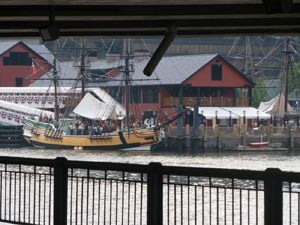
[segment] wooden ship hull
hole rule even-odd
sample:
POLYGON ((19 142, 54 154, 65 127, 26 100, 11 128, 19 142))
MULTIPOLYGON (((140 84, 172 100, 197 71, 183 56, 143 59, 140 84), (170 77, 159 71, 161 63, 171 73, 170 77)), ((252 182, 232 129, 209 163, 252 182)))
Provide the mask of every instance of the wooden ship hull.
POLYGON ((28 120, 23 129, 24 129, 23 135, 25 139, 28 143, 37 147, 53 148, 70 149, 89 149, 104 150, 123 149, 142 146, 145 145, 150 145, 158 142, 156 131, 144 129, 138 130, 131 130, 129 134, 125 131, 121 131, 108 133, 104 133, 100 135, 91 134, 85 135, 67 135, 62 131, 56 130, 52 124, 43 123, 39 122, 35 122, 32 120, 28 120))

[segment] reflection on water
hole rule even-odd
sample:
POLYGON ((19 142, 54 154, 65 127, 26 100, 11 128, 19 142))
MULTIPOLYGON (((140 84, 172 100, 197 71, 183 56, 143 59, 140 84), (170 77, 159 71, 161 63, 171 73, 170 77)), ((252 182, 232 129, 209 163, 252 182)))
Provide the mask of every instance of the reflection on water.
POLYGON ((92 151, 82 150, 62 150, 38 149, 28 147, 30 148, 18 148, 14 149, 4 148, 0 149, 0 156, 32 157, 35 158, 46 158, 65 157, 70 160, 79 160, 94 161, 113 162, 147 164, 151 162, 160 162, 164 165, 183 166, 205 167, 222 168, 244 169, 259 170, 263 170, 269 167, 274 167, 279 168, 285 171, 295 171, 300 172, 300 154, 291 154, 284 152, 237 152, 215 153, 211 153, 192 155, 181 155, 172 153, 151 153, 148 151, 92 151))

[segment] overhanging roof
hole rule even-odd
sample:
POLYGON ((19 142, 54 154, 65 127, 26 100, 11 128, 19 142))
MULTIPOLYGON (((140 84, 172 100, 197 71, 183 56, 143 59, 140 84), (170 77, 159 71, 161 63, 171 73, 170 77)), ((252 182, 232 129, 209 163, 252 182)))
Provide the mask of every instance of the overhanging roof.
POLYGON ((203 0, 102 0, 7 0, 0 3, 0 37, 11 37, 26 36, 30 37, 39 36, 39 28, 49 25, 49 17, 54 18, 56 24, 60 30, 60 36, 112 36, 135 35, 143 36, 150 35, 165 35, 167 27, 171 24, 176 24, 177 30, 177 35, 243 34, 272 33, 300 33, 300 0, 213 0, 211 1, 203 0))

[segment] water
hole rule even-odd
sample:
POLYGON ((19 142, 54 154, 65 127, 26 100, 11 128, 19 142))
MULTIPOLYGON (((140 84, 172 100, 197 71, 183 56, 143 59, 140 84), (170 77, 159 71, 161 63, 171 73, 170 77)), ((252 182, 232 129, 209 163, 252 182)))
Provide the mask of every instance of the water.
POLYGON ((60 150, 40 149, 28 147, 26 148, 17 148, 13 149, 7 148, 0 148, 0 156, 23 157, 42 158, 46 158, 50 159, 58 157, 65 157, 70 160, 76 160, 108 162, 137 163, 135 164, 147 164, 151 162, 159 162, 164 165, 181 166, 193 167, 220 168, 240 169, 261 170, 271 167, 279 168, 284 171, 289 171, 300 172, 300 152, 296 154, 290 154, 286 152, 261 152, 259 151, 247 152, 210 153, 193 155, 186 155, 170 153, 151 153, 148 151, 98 151, 76 150, 60 150))
MULTIPOLYGON (((98 161, 107 162, 115 162, 145 164, 152 162, 159 162, 165 165, 179 166, 240 169, 263 170, 270 167, 274 167, 279 168, 284 171, 289 171, 300 172, 300 154, 289 154, 285 152, 264 152, 260 151, 254 152, 241 152, 211 153, 192 155, 152 153, 148 151, 97 151, 75 150, 57 150, 30 148, 18 148, 14 149, 4 148, 0 149, 0 156, 20 157, 43 158, 53 159, 57 157, 65 157, 70 160, 98 161)), ((178 212, 183 212, 184 218, 189 214, 185 211, 188 207, 193 208, 197 204, 199 213, 202 213, 201 204, 203 208, 204 215, 213 215, 205 217, 205 224, 209 224, 212 220, 212 224, 216 224, 216 212, 219 212, 220 221, 226 217, 228 222, 234 219, 229 217, 232 215, 231 191, 226 191, 221 188, 217 190, 216 188, 209 189, 209 187, 185 187, 177 186, 177 192, 171 184, 169 191, 171 197, 175 195, 179 205, 182 204, 182 208, 178 209, 176 208, 178 212), (180 188, 182 188, 184 195, 191 190, 198 193, 198 200, 193 201, 193 195, 190 196, 190 205, 189 207, 186 198, 181 199, 180 188), (227 209, 225 210, 223 201, 225 195, 229 201, 226 204, 227 209), (201 198, 204 199, 205 208, 201 203, 201 198), (216 210, 218 200, 220 204, 216 210), (217 200, 216 196, 220 199, 217 200)), ((255 194, 246 190, 239 191, 237 188, 234 192, 237 208, 232 209, 235 215, 236 224, 239 224, 240 208, 243 208, 243 219, 247 220, 248 216, 251 219, 251 224, 256 224, 256 216, 250 217, 248 215, 255 215, 256 207, 259 207, 258 224, 264 224, 263 219, 263 193, 259 191, 259 205, 256 201, 255 194), (251 197, 251 201, 248 205, 249 197, 251 197), (247 214, 250 209, 251 213, 247 214)), ((164 211, 170 210, 170 216, 164 216, 164 224, 167 224, 165 220, 170 219, 172 224, 175 219, 178 223, 181 220, 180 213, 173 218, 175 207, 164 205, 164 211)), ((296 206, 292 208, 293 212, 293 224, 298 224, 298 193, 296 197, 291 203, 296 206)), ((201 217, 193 215, 194 210, 191 210, 191 218, 198 221, 201 225, 201 217)), ((111 186, 107 186, 108 190, 112 189, 112 196, 115 196, 116 182, 111 186)), ((111 200, 114 206, 116 205, 115 197, 106 199, 108 207, 111 200)), ((100 189, 96 189, 96 195, 101 192, 103 197, 104 188, 100 189)), ((284 201, 284 208, 289 209, 289 201, 284 201)), ((146 220, 146 211, 143 211, 143 224, 146 220)), ((284 220, 289 222, 289 215, 285 213, 284 220)), ((75 213, 75 208, 72 213, 80 218, 81 214, 75 213)), ((85 210, 81 213, 86 218, 85 210)), ((287 193, 286 200, 291 197, 287 193)), ((136 201, 131 199, 135 195, 131 195, 130 201, 136 201)), ((136 190, 141 190, 138 185, 136 190)), ((94 217, 89 215, 89 220, 94 217)), ((120 198, 117 204, 122 202, 120 198)), ((96 205, 98 200, 94 199, 96 205)), ((121 185, 118 186, 120 192, 121 185)), ((168 202, 165 198, 163 202, 168 202)), ((126 202, 124 211, 126 211, 126 202)), ((89 210, 90 213, 95 211, 89 210)), ((106 200, 102 199, 98 202, 106 200)), ((141 205, 138 202, 137 206, 141 205)), ((145 195, 146 191, 142 193, 145 195)))

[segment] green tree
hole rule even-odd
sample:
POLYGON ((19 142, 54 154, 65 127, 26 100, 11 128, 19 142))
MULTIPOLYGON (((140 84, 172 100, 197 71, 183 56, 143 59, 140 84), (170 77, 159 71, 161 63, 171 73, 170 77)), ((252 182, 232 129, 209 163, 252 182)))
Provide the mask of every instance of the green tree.
POLYGON ((256 84, 253 90, 252 95, 252 106, 254 107, 258 107, 261 101, 264 101, 267 96, 267 93, 265 87, 265 83, 263 78, 256 78, 255 82, 256 84))
POLYGON ((300 63, 294 63, 292 68, 289 71, 288 78, 288 92, 290 93, 294 91, 296 89, 300 89, 300 63))

